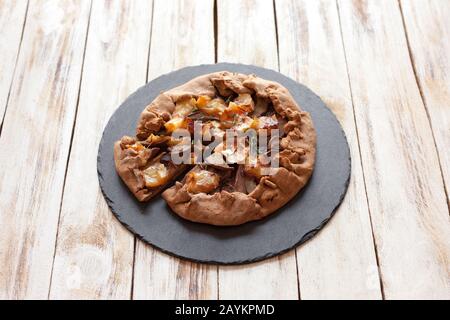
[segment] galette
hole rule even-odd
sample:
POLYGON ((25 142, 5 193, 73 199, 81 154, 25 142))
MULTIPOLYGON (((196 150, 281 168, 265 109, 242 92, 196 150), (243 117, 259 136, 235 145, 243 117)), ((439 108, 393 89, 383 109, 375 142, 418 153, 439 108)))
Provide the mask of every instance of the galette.
POLYGON ((160 193, 172 210, 181 217, 196 222, 223 226, 238 225, 249 221, 261 219, 281 208, 306 185, 313 171, 315 159, 316 135, 310 114, 302 111, 287 89, 279 83, 251 75, 223 71, 200 76, 180 86, 161 93, 143 110, 137 124, 135 136, 125 136, 114 144, 114 156, 117 173, 129 189, 139 201, 148 201, 160 193))

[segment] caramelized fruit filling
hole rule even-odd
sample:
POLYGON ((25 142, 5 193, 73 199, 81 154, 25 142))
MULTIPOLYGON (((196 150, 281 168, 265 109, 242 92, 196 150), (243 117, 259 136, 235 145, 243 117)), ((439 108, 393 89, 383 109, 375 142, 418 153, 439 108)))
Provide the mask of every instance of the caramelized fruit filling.
MULTIPOLYGON (((192 135, 193 121, 202 120, 202 133, 206 141, 212 141, 217 136, 224 138, 226 128, 230 128, 236 131, 244 132, 250 129, 258 130, 265 129, 275 129, 280 127, 279 119, 269 111, 270 106, 268 101, 260 98, 254 98, 249 94, 230 95, 226 101, 221 97, 212 98, 203 94, 195 98, 188 98, 182 99, 177 102, 171 119, 164 124, 165 132, 150 135, 146 140, 145 146, 138 142, 125 146, 138 152, 153 145, 166 145, 170 148, 180 143, 182 139, 174 139, 171 135, 176 129, 189 129, 192 135)), ((219 187, 221 178, 218 174, 207 170, 191 171, 186 176, 186 183, 188 191, 192 193, 210 193, 219 187)), ((168 182, 168 168, 163 164, 158 162, 146 168, 143 172, 146 188, 152 188, 160 186, 168 182)), ((238 154, 236 144, 229 149, 225 149, 224 141, 215 147, 213 155, 224 157, 228 163, 239 163, 248 157, 248 147, 246 142, 243 154, 238 154)), ((264 175, 260 172, 262 167, 259 161, 255 164, 246 163, 241 170, 242 181, 250 185, 244 188, 248 192, 255 188, 255 183, 264 175)), ((220 163, 230 169, 228 165, 220 163)), ((206 146, 210 142, 204 142, 206 146)))

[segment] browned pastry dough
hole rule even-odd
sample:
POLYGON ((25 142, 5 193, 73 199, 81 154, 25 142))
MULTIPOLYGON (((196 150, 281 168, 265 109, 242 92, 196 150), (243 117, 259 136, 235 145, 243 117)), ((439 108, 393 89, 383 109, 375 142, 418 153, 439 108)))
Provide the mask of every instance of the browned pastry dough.
MULTIPOLYGON (((163 192, 162 196, 174 212, 184 218, 192 221, 216 225, 238 225, 249 221, 261 219, 283 206, 299 192, 308 181, 313 171, 315 158, 316 136, 310 115, 300 109, 286 88, 278 83, 262 79, 253 75, 247 75, 223 71, 197 77, 183 85, 160 94, 142 113, 137 126, 136 136, 138 140, 143 141, 164 129, 164 125, 172 119, 177 104, 192 98, 197 99, 202 96, 213 99, 219 95, 223 97, 236 96, 240 94, 250 94, 256 100, 254 114, 259 117, 262 112, 259 105, 259 101, 268 101, 272 106, 276 116, 283 120, 280 124, 280 129, 284 135, 280 138, 279 168, 274 168, 271 175, 259 177, 256 184, 249 189, 245 187, 242 178, 247 172, 238 167, 232 188, 221 186, 209 192, 191 193, 185 178, 163 192)), ((162 186, 152 190, 147 189, 139 172, 159 153, 152 148, 147 148, 139 153, 123 148, 123 139, 115 145, 115 159, 118 173, 139 200, 144 201, 149 199, 166 186, 162 186)), ((172 165, 172 179, 186 168, 172 165)), ((222 175, 221 171, 216 168, 205 168, 216 173, 222 175)), ((202 169, 197 166, 190 171, 197 172, 202 169)))
POLYGON ((158 186, 150 188, 146 187, 145 179, 143 173, 145 168, 161 158, 162 155, 158 147, 147 149, 138 150, 131 148, 127 148, 127 146, 133 145, 137 142, 135 138, 125 136, 114 144, 114 157, 116 170, 123 181, 139 201, 147 201, 159 193, 174 179, 185 170, 186 166, 182 165, 175 166, 169 162, 166 163, 167 171, 167 177, 165 182, 158 186))

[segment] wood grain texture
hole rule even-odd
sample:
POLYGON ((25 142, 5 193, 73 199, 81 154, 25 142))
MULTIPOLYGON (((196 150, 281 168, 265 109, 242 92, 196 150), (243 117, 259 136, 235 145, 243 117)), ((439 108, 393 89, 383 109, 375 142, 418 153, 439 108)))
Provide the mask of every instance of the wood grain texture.
MULTIPOLYGON (((154 5, 148 76, 150 80, 160 75, 185 66, 214 62, 214 4, 212 0, 202 1, 171 1, 155 0, 154 5)), ((167 255, 156 250, 138 240, 136 249, 133 299, 212 299, 217 298, 217 267, 187 262, 167 255)))
MULTIPOLYGON (((272 69, 278 70, 278 62, 274 10, 272 1, 254 1, 218 0, 217 5, 218 32, 217 45, 218 62, 236 62, 256 65, 272 69)), ((288 254, 257 263, 243 266, 219 266, 219 299, 298 299, 298 282, 296 271, 295 251, 291 250, 288 254)))
POLYGON ((338 1, 340 18, 361 148, 363 168, 365 178, 385 297, 389 299, 406 298, 450 298, 450 224, 442 179, 431 130, 415 79, 409 56, 399 8, 396 1, 338 1))
POLYGON ((344 129, 350 148, 352 160, 352 174, 350 184, 345 199, 330 222, 314 239, 297 249, 300 294, 302 299, 381 299, 381 292, 366 196, 357 136, 350 92, 336 6, 335 2, 322 0, 316 1, 276 0, 276 8, 279 39, 280 71, 306 85, 316 92, 334 112, 344 129))
POLYGON ((0 50, 1 54, 0 65, 0 125, 2 124, 4 112, 5 111, 13 77, 20 45, 23 28, 26 15, 27 4, 27 0, 20 0, 18 1, 0 1, 0 50))
POLYGON ((217 0, 217 48, 214 47, 214 0, 192 1, 94 1, 90 20, 90 1, 0 1, 0 122, 5 115, 0 140, 0 298, 19 299, 27 298, 180 299, 299 298, 359 298, 380 299, 382 289, 386 298, 450 299, 450 220, 444 185, 450 190, 450 63, 448 57, 450 50, 450 5, 440 0, 398 0, 371 0, 315 1, 275 0, 276 9, 270 0, 217 0), (166 255, 133 238, 113 217, 99 192, 96 170, 97 147, 104 126, 119 103, 146 80, 187 65, 213 63, 215 49, 219 61, 249 63, 277 70, 307 85, 321 96, 337 116, 343 126, 350 144, 352 157, 352 178, 345 201, 327 227, 305 245, 280 257, 245 266, 217 267, 186 262, 166 255), (372 237, 372 231, 378 255, 378 269, 372 237), (84 57, 87 30, 89 34, 84 57))
POLYGON ((66 1, 62 2, 48 1, 31 1, 22 45, 12 86, 9 106, 6 112, 0 144, 0 168, 0 261, 0 298, 47 298, 48 294, 62 190, 78 94, 90 5, 89 1, 66 1))
POLYGON ((97 176, 97 152, 102 132, 110 116, 122 101, 138 87, 145 84, 152 11, 152 3, 146 0, 132 1, 97 1, 93 3, 80 92, 80 98, 62 205, 50 295, 51 299, 129 299, 131 295, 134 246, 134 237, 113 217, 104 200, 99 187, 97 176))
POLYGON ((450 3, 443 4, 440 0, 422 1, 412 0, 414 1, 401 1, 401 6, 403 13, 405 25, 417 78, 429 116, 434 134, 444 180, 448 194, 450 187, 450 63, 450 3))

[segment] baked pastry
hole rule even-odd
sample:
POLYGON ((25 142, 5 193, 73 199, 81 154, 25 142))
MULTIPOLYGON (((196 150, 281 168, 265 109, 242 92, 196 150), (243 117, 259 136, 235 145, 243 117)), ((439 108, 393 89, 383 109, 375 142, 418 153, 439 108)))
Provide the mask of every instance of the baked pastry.
POLYGON ((165 189, 161 195, 175 213, 188 220, 215 225, 236 225, 263 218, 283 206, 303 188, 312 174, 315 158, 316 136, 310 115, 300 109, 286 88, 278 83, 254 76, 224 71, 198 77, 178 87, 162 93, 143 111, 137 124, 136 138, 125 137, 115 143, 114 152, 116 168, 119 175, 138 200, 146 201, 165 189), (199 131, 203 139, 197 142, 194 137, 199 131), (232 141, 230 132, 242 138, 232 141), (253 141, 260 143, 252 153, 253 141), (185 133, 182 137, 174 135, 178 131, 185 133), (180 174, 184 174, 182 179, 173 183, 180 174), (250 131, 256 132, 254 136, 249 135, 250 131), (267 139, 261 139, 264 133, 267 139))

